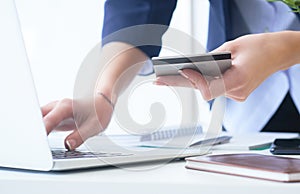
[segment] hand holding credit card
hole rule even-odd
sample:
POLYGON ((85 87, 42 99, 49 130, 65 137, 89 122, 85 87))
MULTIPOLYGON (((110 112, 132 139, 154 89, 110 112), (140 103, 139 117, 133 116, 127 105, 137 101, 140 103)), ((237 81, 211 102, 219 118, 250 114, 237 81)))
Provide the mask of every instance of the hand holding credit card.
POLYGON ((178 71, 184 69, 192 69, 197 71, 201 73, 202 75, 207 76, 218 77, 228 69, 231 67, 231 52, 220 52, 218 53, 211 53, 195 55, 184 56, 160 57, 155 57, 151 59, 153 63, 155 72, 157 77, 162 76, 175 75, 179 75, 178 71))

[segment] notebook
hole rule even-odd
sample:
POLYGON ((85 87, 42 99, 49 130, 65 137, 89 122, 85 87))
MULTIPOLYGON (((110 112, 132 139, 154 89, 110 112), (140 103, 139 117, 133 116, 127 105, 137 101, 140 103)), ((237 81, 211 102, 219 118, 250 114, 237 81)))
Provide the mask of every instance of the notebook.
POLYGON ((186 168, 198 170, 203 171, 213 172, 232 175, 242 176, 261 179, 284 182, 300 182, 300 159, 296 158, 291 158, 275 156, 270 155, 254 154, 223 154, 221 155, 217 155, 203 156, 187 158, 186 161, 186 168))
POLYGON ((215 99, 211 109, 211 119, 207 129, 205 133, 202 133, 202 128, 193 126, 194 127, 189 127, 185 129, 176 130, 167 130, 166 132, 162 131, 157 133, 150 134, 142 138, 142 145, 146 147, 166 148, 168 149, 172 148, 177 149, 193 148, 197 147, 207 151, 204 152, 209 152, 213 145, 228 143, 232 136, 222 135, 222 126, 225 109, 226 100, 224 96, 220 96, 215 99))
POLYGON ((166 129, 149 134, 141 136, 140 141, 141 141, 140 145, 146 147, 153 147, 176 148, 184 148, 182 147, 190 148, 194 148, 198 146, 202 146, 217 145, 227 143, 231 140, 231 136, 224 135, 210 138, 206 138, 206 134, 203 131, 201 126, 192 127, 190 126, 186 126, 188 127, 179 128, 173 127, 175 128, 166 128, 166 129))
POLYGON ((127 149, 116 145, 114 150, 112 144, 100 145, 95 145, 96 150, 88 147, 84 150, 66 153, 65 150, 51 150, 49 144, 33 80, 31 73, 17 13, 14 0, 0 1, 0 24, 1 28, 0 35, 0 65, 1 69, 0 74, 0 86, 1 90, 0 111, 0 119, 1 123, 0 128, 0 167, 16 168, 43 171, 80 169, 84 168, 97 167, 112 166, 162 160, 169 161, 175 158, 183 158, 187 156, 199 155, 199 150, 182 151, 182 152, 159 149, 145 149, 147 148, 127 149), (52 153, 56 154, 55 158, 52 153))

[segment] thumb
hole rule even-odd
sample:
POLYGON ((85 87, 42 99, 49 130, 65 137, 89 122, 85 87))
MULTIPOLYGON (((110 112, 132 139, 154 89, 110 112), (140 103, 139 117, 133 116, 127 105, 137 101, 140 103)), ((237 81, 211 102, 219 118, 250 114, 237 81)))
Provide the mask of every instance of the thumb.
POLYGON ((218 52, 226 52, 227 50, 227 52, 231 50, 229 46, 229 42, 226 42, 220 46, 212 51, 211 52, 211 53, 218 52))

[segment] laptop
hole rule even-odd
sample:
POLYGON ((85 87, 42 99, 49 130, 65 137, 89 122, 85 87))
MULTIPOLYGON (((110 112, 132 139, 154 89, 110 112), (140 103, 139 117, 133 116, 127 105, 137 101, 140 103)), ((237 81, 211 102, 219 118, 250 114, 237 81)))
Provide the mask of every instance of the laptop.
POLYGON ((117 149, 121 146, 115 146, 115 149, 111 149, 107 151, 103 150, 103 145, 98 153, 89 149, 72 152, 67 152, 63 149, 57 150, 51 150, 45 128, 31 72, 21 31, 17 12, 14 0, 0 1, 0 24, 1 28, 0 35, 0 87, 1 91, 0 110, 0 119, 1 123, 0 128, 0 167, 23 169, 42 171, 56 171, 78 169, 96 167, 112 166, 162 160, 171 160, 175 158, 183 158, 189 156, 200 155, 199 149, 178 151, 170 149, 150 149, 138 147, 137 150, 131 149, 117 149), (54 157, 54 153, 59 154, 54 157))

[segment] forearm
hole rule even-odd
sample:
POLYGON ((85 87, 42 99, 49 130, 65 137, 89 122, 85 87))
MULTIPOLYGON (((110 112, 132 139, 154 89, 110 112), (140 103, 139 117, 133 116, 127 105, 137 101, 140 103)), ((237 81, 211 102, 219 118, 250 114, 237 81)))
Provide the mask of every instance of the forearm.
POLYGON ((105 60, 103 66, 103 71, 101 71, 101 75, 99 75, 96 88, 96 92, 100 92, 107 96, 111 101, 115 104, 119 95, 125 90, 137 74, 145 62, 148 58, 144 53, 137 48, 134 47, 125 43, 115 42, 117 43, 112 43, 108 44, 103 47, 103 53, 105 60))
POLYGON ((280 62, 279 66, 279 70, 283 70, 300 63, 300 32, 296 31, 285 31, 281 32, 273 33, 272 37, 274 37, 272 41, 274 45, 274 47, 277 47, 277 53, 274 53, 274 57, 275 57, 279 56, 280 58, 279 62, 280 62))
POLYGON ((154 24, 168 26, 171 20, 172 14, 176 6, 176 0, 132 0, 128 1, 112 0, 107 0, 105 4, 105 14, 102 35, 103 52, 112 59, 107 66, 98 82, 97 90, 102 92, 114 101, 116 101, 121 92, 126 88, 142 66, 142 62, 146 60, 146 56, 150 57, 157 56, 160 50, 160 45, 161 37, 168 28, 161 28, 147 32, 147 24, 154 24), (132 48, 117 56, 113 56, 111 55, 118 53, 110 47, 117 43, 121 45, 121 47, 130 47, 130 45, 140 46, 140 50, 136 48, 132 48), (128 28, 130 28, 130 33, 128 33, 128 28), (154 35, 153 31, 157 31, 154 35), (143 46, 148 45, 148 48, 143 46), (148 43, 147 41, 150 36, 148 43))

